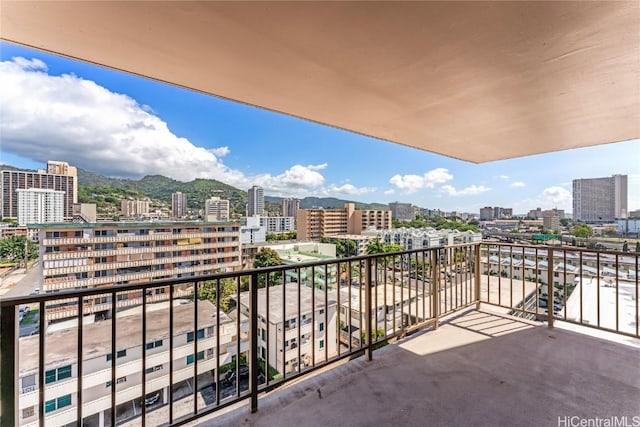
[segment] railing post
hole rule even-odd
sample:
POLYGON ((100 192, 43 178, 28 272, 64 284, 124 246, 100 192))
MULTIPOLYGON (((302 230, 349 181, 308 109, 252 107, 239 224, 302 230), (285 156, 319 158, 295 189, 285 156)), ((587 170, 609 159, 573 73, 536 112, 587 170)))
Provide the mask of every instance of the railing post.
POLYGON ((474 253, 475 253, 474 265, 475 297, 477 301, 476 305, 476 309, 479 310, 481 302, 481 273, 480 275, 481 269, 481 245, 479 242, 475 247, 474 253))
POLYGON ((431 251, 432 262, 431 265, 431 292, 432 312, 434 320, 434 329, 437 329, 439 326, 439 320, 440 304, 439 297, 440 293, 439 274, 439 258, 438 249, 431 251))
POLYGON ((18 351, 19 347, 18 342, 18 335, 16 329, 16 316, 15 305, 3 305, 0 309, 0 321, 1 325, 0 330, 0 352, 2 356, 0 359, 0 413, 2 417, 2 425, 12 426, 17 424, 17 419, 16 414, 17 410, 18 384, 18 364, 19 358, 18 351))
MULTIPOLYGON (((249 365, 250 373, 250 409, 251 413, 255 413, 258 409, 258 377, 259 373, 258 350, 258 289, 259 285, 258 278, 258 273, 251 273, 250 290, 249 318, 250 336, 249 334, 250 349, 250 361, 249 365)), ((238 336, 241 334, 238 330, 238 336)))
POLYGON ((547 274, 547 311, 548 315, 547 320, 549 329, 553 327, 554 319, 554 293, 555 289, 553 280, 554 276, 553 272, 554 273, 553 269, 554 265, 553 260, 553 248, 548 246, 547 261, 547 265, 548 269, 547 274))
POLYGON ((372 288, 372 257, 366 258, 365 277, 365 304, 366 326, 367 352, 368 361, 372 361, 372 354, 373 350, 372 339, 373 336, 372 331, 372 311, 371 304, 372 300, 371 296, 372 288))

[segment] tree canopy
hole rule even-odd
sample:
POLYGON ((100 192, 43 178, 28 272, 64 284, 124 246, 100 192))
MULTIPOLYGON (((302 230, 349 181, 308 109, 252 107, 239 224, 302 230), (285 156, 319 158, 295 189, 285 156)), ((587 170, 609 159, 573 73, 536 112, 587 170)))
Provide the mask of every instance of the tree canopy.
POLYGON ((571 232, 574 236, 584 238, 588 238, 592 236, 593 235, 593 231, 591 227, 586 224, 576 224, 578 225, 574 225, 571 229, 571 232))
POLYGON ((270 248, 263 248, 256 254, 253 265, 254 268, 260 268, 281 265, 282 263, 281 259, 278 253, 274 250, 270 248))
POLYGON ((27 250, 29 260, 38 258, 38 248, 35 243, 24 236, 16 235, 8 236, 0 240, 0 258, 12 262, 19 262, 25 259, 25 243, 27 250))

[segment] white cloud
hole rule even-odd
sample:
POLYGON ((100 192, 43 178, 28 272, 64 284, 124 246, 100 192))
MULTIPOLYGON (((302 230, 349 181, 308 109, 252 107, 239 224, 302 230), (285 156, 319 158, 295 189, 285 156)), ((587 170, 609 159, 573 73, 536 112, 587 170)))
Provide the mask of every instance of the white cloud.
POLYGON ((441 191, 448 196, 456 197, 457 196, 464 196, 475 195, 483 193, 491 190, 491 188, 480 185, 479 186, 475 185, 470 186, 460 190, 456 190, 454 186, 448 185, 444 185, 441 187, 441 191))
POLYGON ((572 202, 572 193, 569 191, 559 186, 552 186, 544 189, 541 195, 542 200, 549 202, 551 204, 559 206, 571 206, 572 202))
POLYGON ((572 212, 572 193, 561 186, 556 185, 546 188, 534 198, 529 198, 517 201, 514 205, 514 209, 518 212, 525 213, 529 210, 539 206, 543 210, 555 208, 562 209, 568 212, 572 212))
MULTIPOLYGON (((249 176, 224 164, 222 158, 230 153, 229 147, 223 146, 210 149, 193 145, 190 141, 171 132, 166 122, 156 115, 150 107, 142 105, 127 95, 116 93, 91 81, 71 74, 49 75, 45 63, 37 59, 14 58, 0 63, 0 92, 3 96, 0 132, 3 151, 44 163, 51 159, 63 160, 87 170, 109 176, 135 178, 158 173, 184 182, 197 178, 215 179, 243 189, 255 184, 262 185, 267 193, 300 194, 321 190, 326 180, 320 172, 327 168, 327 163, 312 165, 294 165, 278 175, 264 174, 249 176)), ((343 186, 334 189, 362 194, 363 190, 343 186)))
POLYGON ((395 193, 395 190, 393 189, 389 189, 383 192, 385 193, 383 194, 387 195, 391 195, 395 193))
POLYGON ((517 181, 510 184, 510 187, 519 188, 525 187, 527 185, 523 182, 521 181, 517 181))
POLYGON ((508 180, 510 177, 507 175, 500 175, 499 178, 504 180, 508 180))
POLYGON ((400 175, 398 174, 392 177, 389 181, 390 184, 400 189, 404 190, 408 193, 412 193, 420 189, 427 188, 434 188, 436 184, 444 183, 453 179, 453 175, 445 168, 437 168, 427 172, 423 176, 410 174, 408 175, 400 175))
POLYGON ((226 146, 221 146, 223 147, 218 147, 210 149, 209 150, 212 154, 218 158, 224 157, 230 153, 230 149, 226 146))
POLYGON ((359 188, 354 186, 351 184, 345 184, 341 186, 337 186, 332 183, 325 191, 327 195, 334 194, 360 195, 375 192, 377 188, 369 187, 363 187, 359 188))

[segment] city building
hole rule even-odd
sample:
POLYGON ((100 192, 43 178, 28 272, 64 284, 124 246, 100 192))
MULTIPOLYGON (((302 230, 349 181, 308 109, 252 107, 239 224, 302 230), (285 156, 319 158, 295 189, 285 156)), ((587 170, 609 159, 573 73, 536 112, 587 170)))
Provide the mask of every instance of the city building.
POLYGON ((29 189, 17 189, 16 191, 18 198, 18 221, 19 225, 51 223, 59 223, 64 221, 64 192, 48 189, 42 189, 33 188, 29 189))
MULTIPOLYGON (((68 289, 100 287, 117 284, 140 283, 171 278, 181 278, 196 277, 221 271, 232 271, 241 268, 240 233, 238 224, 229 223, 175 222, 119 222, 113 223, 74 224, 36 224, 28 226, 39 230, 40 264, 43 288, 47 292, 55 292, 68 289)), ((84 313, 106 316, 111 308, 110 297, 86 298, 84 313)), ((77 308, 74 303, 62 304, 58 302, 55 307, 47 307, 48 320, 60 320, 77 314, 77 308)), ((131 306, 141 304, 140 292, 119 295, 124 305, 131 306)), ((166 298, 164 288, 158 288, 154 301, 166 298)))
POLYGON ((225 200, 218 197, 211 197, 205 201, 204 220, 208 222, 217 221, 228 221, 229 219, 230 205, 229 200, 225 200))
POLYGON ((437 230, 431 227, 424 228, 398 228, 386 230, 371 231, 363 232, 364 235, 379 239, 382 243, 402 245, 403 250, 424 249, 456 244, 466 244, 482 241, 482 234, 469 231, 460 232, 462 231, 445 229, 437 230))
POLYGON ((280 217, 271 217, 259 216, 259 224, 264 227, 267 233, 274 234, 290 232, 296 230, 295 225, 295 218, 286 216, 280 217))
POLYGON ((181 192, 172 193, 172 201, 171 216, 176 219, 183 218, 187 213, 187 201, 186 194, 181 192))
POLYGON ((63 216, 65 220, 71 220, 73 217, 73 204, 77 202, 77 177, 75 173, 75 168, 67 165, 66 169, 59 164, 60 162, 49 162, 47 170, 31 171, 5 170, 0 171, 1 175, 2 218, 8 218, 17 219, 18 215, 18 189, 46 189, 60 191, 64 192, 63 216), (47 173, 50 163, 52 171, 62 171, 67 170, 70 174, 47 173))
MULTIPOLYGON (((244 250, 244 245, 249 245, 266 242, 266 228, 260 224, 260 216, 254 216, 252 217, 247 217, 245 220, 247 224, 240 227, 240 241, 243 246, 243 252, 244 250)), ((243 261, 243 266, 245 265, 243 261)))
POLYGON ((93 223, 97 221, 97 213, 96 204, 76 203, 73 206, 73 223, 93 223))
POLYGON ((394 203, 389 203, 389 207, 391 212, 392 218, 397 220, 404 221, 410 221, 415 218, 414 211, 412 204, 408 203, 392 202, 394 203))
POLYGON ((560 231, 560 217, 557 213, 545 211, 542 217, 543 223, 543 228, 550 231, 560 231))
POLYGON ((150 205, 151 202, 148 200, 121 200, 121 215, 125 217, 141 217, 149 215, 150 205))
POLYGON ((339 240, 348 240, 354 242, 356 248, 355 253, 344 254, 349 257, 357 256, 366 255, 366 249, 368 245, 375 237, 370 236, 362 234, 340 234, 327 237, 328 241, 334 244, 339 240))
POLYGON ((327 237, 342 234, 362 234, 363 231, 372 229, 377 230, 392 228, 391 219, 391 211, 387 210, 355 210, 355 203, 346 203, 343 209, 299 209, 296 221, 297 238, 300 240, 317 240, 323 237, 327 237))
MULTIPOLYGON (((147 305, 146 354, 145 362, 146 396, 159 404, 168 402, 169 394, 167 386, 171 373, 174 379, 191 378, 194 372, 194 362, 197 357, 199 386, 205 386, 214 382, 213 373, 218 366, 230 363, 237 346, 231 344, 237 334, 235 324, 228 315, 206 300, 198 301, 198 332, 194 331, 193 321, 194 311, 193 301, 179 300, 174 302, 173 315, 173 372, 170 371, 169 356, 170 335, 168 317, 168 302, 147 305), (197 338, 198 352, 194 355, 194 342, 197 338), (217 360, 216 347, 221 353, 217 360), (218 332, 220 341, 216 342, 218 332)), ((111 322, 97 321, 84 324, 82 379, 83 425, 106 426, 111 415, 112 367, 113 352, 110 346, 111 322)), ((76 384, 79 375, 76 348, 69 344, 75 341, 76 331, 76 327, 46 332, 48 354, 55 355, 45 361, 45 425, 66 425, 74 422, 78 400, 76 384)), ((118 423, 138 415, 134 409, 139 403, 143 377, 140 311, 134 309, 117 313, 117 322, 120 332, 117 339, 116 364, 118 372, 115 385, 118 414, 129 413, 129 417, 118 417, 118 423)), ((38 335, 20 338, 19 389, 19 403, 20 425, 37 425, 38 395, 41 388, 38 378, 38 335)), ((188 386, 187 382, 174 386, 175 389, 188 386)))
POLYGON ((253 216, 260 215, 260 216, 264 215, 264 192, 262 187, 257 186, 253 185, 248 191, 247 216, 253 216))
POLYGON ((626 218, 628 209, 627 204, 627 175, 614 175, 610 177, 585 179, 577 179, 573 180, 573 219, 580 222, 595 223, 611 222, 619 218, 626 218))
POLYGON ((297 212, 300 207, 300 200, 296 198, 282 198, 282 217, 291 217, 295 218, 297 216, 297 212))
MULTIPOLYGON (((260 332, 258 341, 259 357, 264 360, 281 374, 295 371, 331 357, 337 355, 336 291, 328 291, 328 304, 325 305, 325 299, 318 296, 314 297, 311 286, 299 286, 297 282, 258 289, 258 300, 266 301, 267 288, 269 295, 269 306, 258 304, 258 327, 260 332)), ((239 309, 241 314, 245 319, 250 316, 249 295, 247 291, 240 294, 239 309)))
POLYGON ((487 206, 480 209, 480 221, 487 221, 495 219, 500 219, 509 218, 513 217, 513 209, 511 208, 497 207, 493 207, 487 206))

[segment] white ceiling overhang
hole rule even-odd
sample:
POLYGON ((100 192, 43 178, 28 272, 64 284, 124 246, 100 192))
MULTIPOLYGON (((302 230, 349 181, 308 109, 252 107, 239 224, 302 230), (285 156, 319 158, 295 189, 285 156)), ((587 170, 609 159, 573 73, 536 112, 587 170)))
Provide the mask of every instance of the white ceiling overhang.
POLYGON ((374 137, 473 162, 482 162, 632 139, 640 137, 640 1, 605 2, 249 2, 115 1, 53 2, 3 1, 0 7, 0 37, 5 40, 48 51, 374 137))

